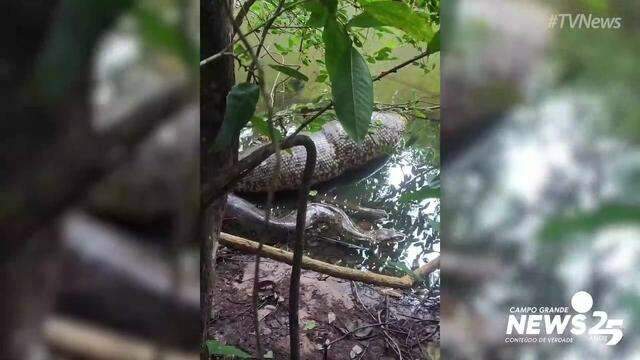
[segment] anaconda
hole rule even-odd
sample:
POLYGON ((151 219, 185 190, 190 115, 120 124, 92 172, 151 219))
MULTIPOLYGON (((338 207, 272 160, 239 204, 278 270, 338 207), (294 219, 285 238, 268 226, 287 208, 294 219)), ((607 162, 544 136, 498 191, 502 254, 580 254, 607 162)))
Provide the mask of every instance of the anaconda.
MULTIPOLYGON (((322 224, 334 229, 345 240, 371 245, 404 240, 404 235, 392 229, 383 228, 365 231, 357 227, 343 210, 332 205, 312 202, 308 204, 306 215, 306 229, 315 228, 322 224)), ((245 232, 250 232, 274 242, 279 242, 292 238, 296 227, 296 210, 282 217, 270 219, 269 233, 265 234, 264 212, 246 200, 231 193, 228 198, 225 214, 225 219, 235 224, 245 232)))
MULTIPOLYGON (((407 122, 400 114, 389 112, 374 112, 369 132, 362 141, 352 140, 338 121, 331 121, 324 125, 320 131, 306 134, 313 140, 317 151, 317 160, 313 177, 312 184, 328 181, 350 171, 361 167, 373 160, 385 156, 401 139, 407 122)), ((276 191, 297 189, 300 185, 306 158, 305 147, 297 146, 288 151, 282 151, 281 170, 274 189, 276 191)), ((271 156, 245 176, 236 186, 235 190, 241 192, 266 192, 270 183, 274 168, 275 156, 271 156)), ((247 155, 250 151, 240 155, 241 158, 247 155)))

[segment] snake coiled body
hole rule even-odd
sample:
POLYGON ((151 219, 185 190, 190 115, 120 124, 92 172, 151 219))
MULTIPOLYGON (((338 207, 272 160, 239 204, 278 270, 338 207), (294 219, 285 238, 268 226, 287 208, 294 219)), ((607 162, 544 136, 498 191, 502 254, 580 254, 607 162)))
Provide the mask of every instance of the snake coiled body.
MULTIPOLYGON (((359 229, 344 211, 336 206, 320 203, 308 203, 305 223, 307 229, 316 228, 321 225, 325 225, 335 230, 343 239, 370 245, 404 239, 404 235, 392 229, 383 228, 366 231, 359 229)), ((243 231, 255 234, 275 242, 282 242, 292 237, 296 227, 296 211, 279 218, 271 218, 269 226, 269 233, 265 233, 265 226, 264 221, 265 213, 249 202, 231 193, 228 198, 225 213, 225 222, 234 224, 243 231)))
MULTIPOLYGON (((318 183, 330 180, 339 176, 350 170, 360 168, 373 160, 387 155, 394 146, 401 140, 407 121, 399 114, 390 112, 373 112, 370 130, 363 141, 352 140, 338 121, 327 122, 319 132, 307 134, 314 142, 317 152, 317 160, 313 177, 312 183, 318 183)), ((288 151, 282 151, 281 170, 274 189, 275 191, 288 190, 295 190, 300 186, 307 153, 303 147, 297 146, 288 151)), ((266 192, 272 178, 275 161, 275 156, 271 156, 265 161, 245 176, 237 185, 235 190, 241 192, 266 192)), ((247 155, 241 153, 241 158, 247 155)))

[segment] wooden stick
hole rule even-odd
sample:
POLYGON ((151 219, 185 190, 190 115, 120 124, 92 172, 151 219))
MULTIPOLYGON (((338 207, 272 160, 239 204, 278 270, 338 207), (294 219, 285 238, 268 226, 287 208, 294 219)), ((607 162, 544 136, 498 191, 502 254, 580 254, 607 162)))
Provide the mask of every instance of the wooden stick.
MULTIPOLYGON (((414 275, 418 278, 422 278, 434 271, 440 267, 440 258, 439 254, 436 258, 429 262, 423 265, 419 268, 414 271, 414 275)), ((406 275, 402 277, 405 278, 413 278, 411 279, 415 278, 409 275, 406 275)))
MULTIPOLYGON (((405 289, 412 288, 416 283, 413 276, 406 275, 402 277, 397 277, 378 274, 335 265, 331 264, 304 256, 302 260, 302 268, 325 274, 339 278, 362 282, 380 286, 405 289)), ((248 253, 256 253, 259 247, 258 243, 244 238, 225 233, 220 233, 220 240, 221 244, 248 253)), ((293 253, 271 246, 263 245, 260 251, 260 255, 291 265, 293 260, 293 253)), ((420 278, 435 270, 439 267, 439 257, 416 270, 416 273, 420 278)))
POLYGON ((161 354, 163 359, 170 360, 197 360, 200 356, 196 353, 191 354, 164 349, 155 344, 115 333, 111 331, 78 321, 59 317, 53 317, 46 320, 44 331, 47 342, 53 348, 65 354, 100 360, 157 360, 161 354))

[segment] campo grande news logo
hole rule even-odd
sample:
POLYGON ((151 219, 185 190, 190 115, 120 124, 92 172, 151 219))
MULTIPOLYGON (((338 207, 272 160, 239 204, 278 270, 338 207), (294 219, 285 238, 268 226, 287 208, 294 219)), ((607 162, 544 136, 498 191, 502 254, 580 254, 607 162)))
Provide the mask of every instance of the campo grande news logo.
POLYGON ((572 296, 571 307, 577 314, 571 312, 568 306, 553 307, 543 306, 510 307, 506 331, 506 335, 514 335, 505 337, 505 343, 573 343, 576 336, 588 335, 592 340, 605 342, 606 345, 616 345, 623 338, 623 319, 609 319, 606 311, 594 311, 588 315, 593 306, 593 297, 585 291, 579 291, 572 296))

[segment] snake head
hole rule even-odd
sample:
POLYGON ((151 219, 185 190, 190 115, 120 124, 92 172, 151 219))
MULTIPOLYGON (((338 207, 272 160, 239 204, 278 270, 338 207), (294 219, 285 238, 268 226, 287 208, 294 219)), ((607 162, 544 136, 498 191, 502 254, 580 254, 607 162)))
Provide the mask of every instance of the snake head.
POLYGON ((403 241, 405 238, 404 234, 393 229, 380 228, 382 229, 376 229, 374 234, 374 238, 378 243, 399 242, 403 241))

